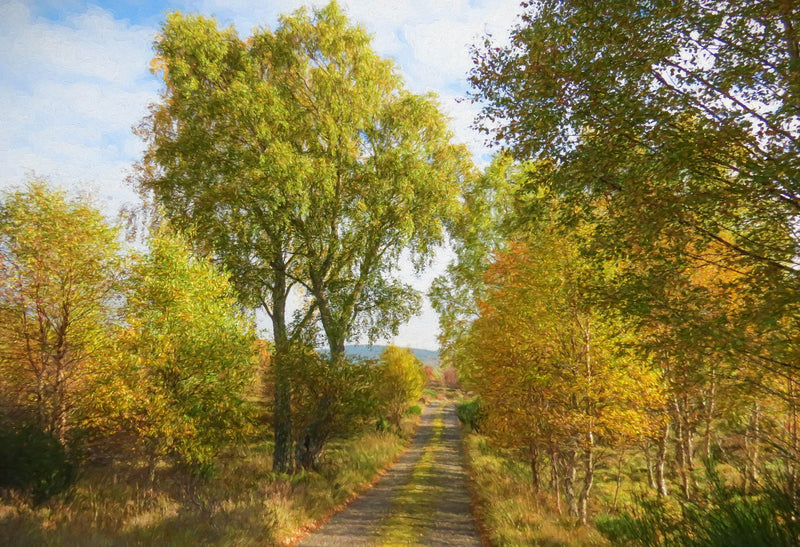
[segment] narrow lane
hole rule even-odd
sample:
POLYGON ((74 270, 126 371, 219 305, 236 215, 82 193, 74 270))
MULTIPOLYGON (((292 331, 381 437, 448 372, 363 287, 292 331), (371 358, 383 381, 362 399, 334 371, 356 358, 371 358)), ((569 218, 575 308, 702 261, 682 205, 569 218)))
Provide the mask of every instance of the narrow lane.
POLYGON ((436 401, 427 407, 423 413, 419 428, 409 448, 398 461, 375 486, 313 533, 301 540, 298 545, 304 547, 397 545, 440 545, 481 546, 469 510, 469 494, 460 455, 459 427, 453 402, 436 401), (418 503, 406 503, 403 498, 427 496, 431 499, 417 499, 418 503), (397 542, 397 537, 413 538, 397 542))

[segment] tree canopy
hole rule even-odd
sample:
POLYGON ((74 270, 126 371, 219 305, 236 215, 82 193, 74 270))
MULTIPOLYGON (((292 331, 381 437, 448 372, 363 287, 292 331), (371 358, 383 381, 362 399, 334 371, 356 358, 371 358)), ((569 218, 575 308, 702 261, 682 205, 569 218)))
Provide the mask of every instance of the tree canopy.
MULTIPOLYGON (((719 2, 591 2, 579 0, 548 0, 529 4, 507 47, 495 47, 489 42, 474 51, 476 64, 472 76, 476 98, 485 101, 479 125, 507 144, 518 158, 544 157, 556 161, 560 168, 552 172, 549 180, 556 192, 613 200, 612 216, 638 219, 637 236, 673 229, 690 230, 705 240, 721 243, 762 271, 776 268, 795 277, 798 234, 794 219, 800 211, 798 124, 800 120, 800 62, 797 30, 800 11, 792 2, 723 1, 719 2)), ((614 233, 624 238, 624 228, 614 233)))
POLYGON ((418 297, 410 287, 394 278, 395 263, 403 250, 409 250, 419 265, 425 262, 433 246, 443 240, 443 225, 455 208, 461 183, 471 170, 465 147, 456 145, 434 98, 408 93, 391 62, 374 54, 365 29, 351 24, 335 2, 323 8, 283 16, 276 30, 258 29, 251 38, 240 39, 232 28, 219 29, 213 19, 171 13, 156 44, 154 67, 164 78, 166 92, 139 129, 149 146, 136 180, 143 192, 151 194, 177 226, 193 226, 199 245, 224 264, 245 303, 261 306, 271 317, 275 342, 277 467, 287 467, 289 430, 288 379, 282 368, 292 340, 301 341, 312 324, 322 325, 334 367, 343 357, 345 340, 363 333, 372 338, 394 330, 418 308, 418 297), (292 322, 287 316, 289 294, 295 294, 302 302, 292 322))
POLYGON ((116 357, 105 376, 103 387, 107 397, 105 415, 119 427, 133 432, 153 464, 158 458, 169 455, 176 456, 181 462, 201 468, 211 467, 216 450, 235 439, 244 429, 248 418, 246 396, 254 377, 256 362, 253 320, 243 312, 225 274, 205 259, 193 256, 189 244, 164 226, 149 242, 149 253, 137 259, 128 278, 124 313, 125 323, 118 327, 116 357))
POLYGON ((90 393, 93 373, 104 360, 105 352, 110 346, 109 331, 119 303, 115 289, 121 263, 117 230, 109 225, 97 209, 86 199, 71 199, 42 181, 33 180, 20 190, 7 192, 0 203, 0 363, 2 391, 6 398, 6 411, 12 408, 27 415, 26 419, 63 442, 67 433, 80 424, 81 408, 87 400, 80 395, 90 393))

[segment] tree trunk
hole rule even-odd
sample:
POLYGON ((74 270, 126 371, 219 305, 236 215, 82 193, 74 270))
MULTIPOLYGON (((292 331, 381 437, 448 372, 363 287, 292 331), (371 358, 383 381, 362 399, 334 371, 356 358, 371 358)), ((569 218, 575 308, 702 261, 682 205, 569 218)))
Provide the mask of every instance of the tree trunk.
MULTIPOLYGON (((272 292, 273 301, 272 318, 275 347, 274 364, 275 384, 273 425, 274 431, 273 471, 280 473, 291 472, 293 467, 292 463, 292 426, 291 403, 291 383, 288 369, 290 360, 290 346, 286 322, 286 276, 276 273, 276 280, 272 292)), ((274 265, 283 264, 282 260, 276 260, 274 265)), ((280 270, 275 268, 276 272, 280 270)))
POLYGON ((583 457, 584 463, 584 475, 583 486, 580 493, 578 503, 579 517, 582 524, 586 526, 588 519, 588 497, 593 484, 594 470, 594 441, 593 434, 590 429, 587 435, 586 445, 584 449, 584 453, 583 457))
POLYGON ((584 359, 585 368, 584 372, 588 391, 585 395, 585 412, 588 422, 584 440, 583 453, 584 474, 582 486, 578 501, 578 515, 582 525, 586 525, 588 518, 588 497, 593 484, 594 470, 594 446, 593 423, 595 409, 591 387, 593 380, 593 367, 590 320, 587 316, 585 327, 583 327, 584 359))
POLYGON ((788 452, 789 456, 786 461, 789 483, 789 492, 793 499, 796 497, 798 488, 798 416, 796 398, 796 390, 794 382, 790 376, 787 378, 788 388, 787 392, 790 409, 789 410, 789 420, 787 428, 790 436, 789 440, 790 444, 788 452))
POLYGON ((273 471, 280 473, 292 472, 292 422, 291 399, 291 384, 287 369, 288 351, 279 351, 276 344, 276 352, 274 360, 275 379, 274 412, 273 420, 274 434, 273 471))
POLYGON ((648 483, 650 487, 654 490, 658 490, 655 478, 653 461, 651 457, 650 450, 649 440, 644 439, 641 446, 645 457, 648 476, 648 483))
POLYGON ((557 511, 560 517, 562 515, 560 477, 559 466, 560 466, 558 450, 552 446, 551 453, 551 474, 550 487, 555 492, 556 506, 557 511))
POLYGON ((760 436, 760 409, 757 400, 752 409, 748 430, 745 436, 745 442, 747 453, 747 467, 745 479, 745 489, 749 491, 750 486, 758 483, 759 478, 760 436))
POLYGON ((673 402, 676 419, 676 435, 675 439, 676 457, 677 466, 680 474, 683 494, 685 499, 690 499, 691 493, 692 467, 691 456, 691 438, 688 432, 688 421, 685 416, 686 411, 683 404, 685 402, 683 398, 678 395, 673 402))
POLYGON ((578 517, 578 506, 574 488, 577 466, 575 449, 567 451, 562 459, 564 470, 562 480, 564 495, 564 500, 567 507, 568 511, 571 516, 578 517))
POLYGON ((705 459, 710 462, 712 458, 712 422, 714 415, 716 399, 716 375, 714 370, 712 370, 710 383, 709 392, 706 398, 705 411, 706 409, 705 418, 706 422, 705 435, 705 459))
POLYGON ((539 452, 536 443, 532 441, 529 447, 529 454, 532 477, 532 481, 534 492, 538 494, 540 491, 539 459, 539 452))
MULTIPOLYGON (((618 458, 617 469, 617 475, 615 489, 612 506, 612 512, 616 512, 617 508, 618 496, 621 486, 622 478, 622 468, 624 456, 624 451, 620 453, 618 458)), ((650 474, 652 481, 652 470, 650 474)), ((649 461, 649 455, 648 458, 649 461)))
POLYGON ((665 469, 667 457, 667 445, 670 429, 669 424, 666 424, 663 429, 663 433, 659 441, 655 470, 658 496, 668 496, 668 491, 665 476, 665 469))
POLYGON ((697 481, 695 471, 694 444, 694 432, 687 423, 684 428, 683 443, 686 456, 687 473, 686 473, 689 483, 690 492, 697 489, 697 481))

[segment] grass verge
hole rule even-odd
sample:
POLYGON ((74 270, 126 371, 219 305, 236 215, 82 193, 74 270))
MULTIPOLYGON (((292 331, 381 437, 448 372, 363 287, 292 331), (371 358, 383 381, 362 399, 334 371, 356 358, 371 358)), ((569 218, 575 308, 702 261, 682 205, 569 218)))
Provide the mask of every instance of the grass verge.
MULTIPOLYGON (((164 465, 157 467, 154 484, 148 483, 146 466, 141 462, 120 462, 85 470, 69 493, 54 498, 41 506, 33 507, 8 493, 0 494, 0 545, 182 545, 205 544, 241 545, 277 545, 290 543, 300 531, 327 517, 338 507, 368 486, 381 471, 398 457, 406 443, 407 437, 385 432, 365 431, 360 435, 331 443, 324 454, 319 472, 303 472, 292 475, 278 475, 271 472, 271 446, 265 442, 229 450, 219 459, 215 475, 209 479, 197 478, 176 467, 164 465)), ((405 428, 411 430, 415 416, 406 421, 405 428)))
POLYGON ((489 447, 485 437, 472 433, 463 437, 465 457, 472 490, 475 515, 481 526, 484 538, 497 546, 537 545, 542 546, 596 546, 608 544, 593 526, 577 527, 574 519, 560 516, 546 508, 556 505, 543 494, 537 495, 533 492, 530 471, 527 465, 506 457, 500 452, 489 447))

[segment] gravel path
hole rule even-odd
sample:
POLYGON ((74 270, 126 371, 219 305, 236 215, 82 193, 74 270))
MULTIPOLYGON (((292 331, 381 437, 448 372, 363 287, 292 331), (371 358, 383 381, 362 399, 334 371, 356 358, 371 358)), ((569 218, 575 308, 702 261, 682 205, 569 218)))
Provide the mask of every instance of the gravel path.
POLYGON ((410 481, 415 467, 426 450, 431 449, 434 417, 441 415, 443 426, 431 477, 441 495, 435 501, 435 516, 431 527, 421 545, 481 546, 469 510, 470 496, 466 486, 466 476, 461 464, 459 430, 453 402, 436 401, 428 406, 423 413, 419 428, 409 448, 398 461, 375 486, 313 533, 296 544, 302 547, 381 545, 380 541, 375 538, 387 516, 398 491, 410 481))

